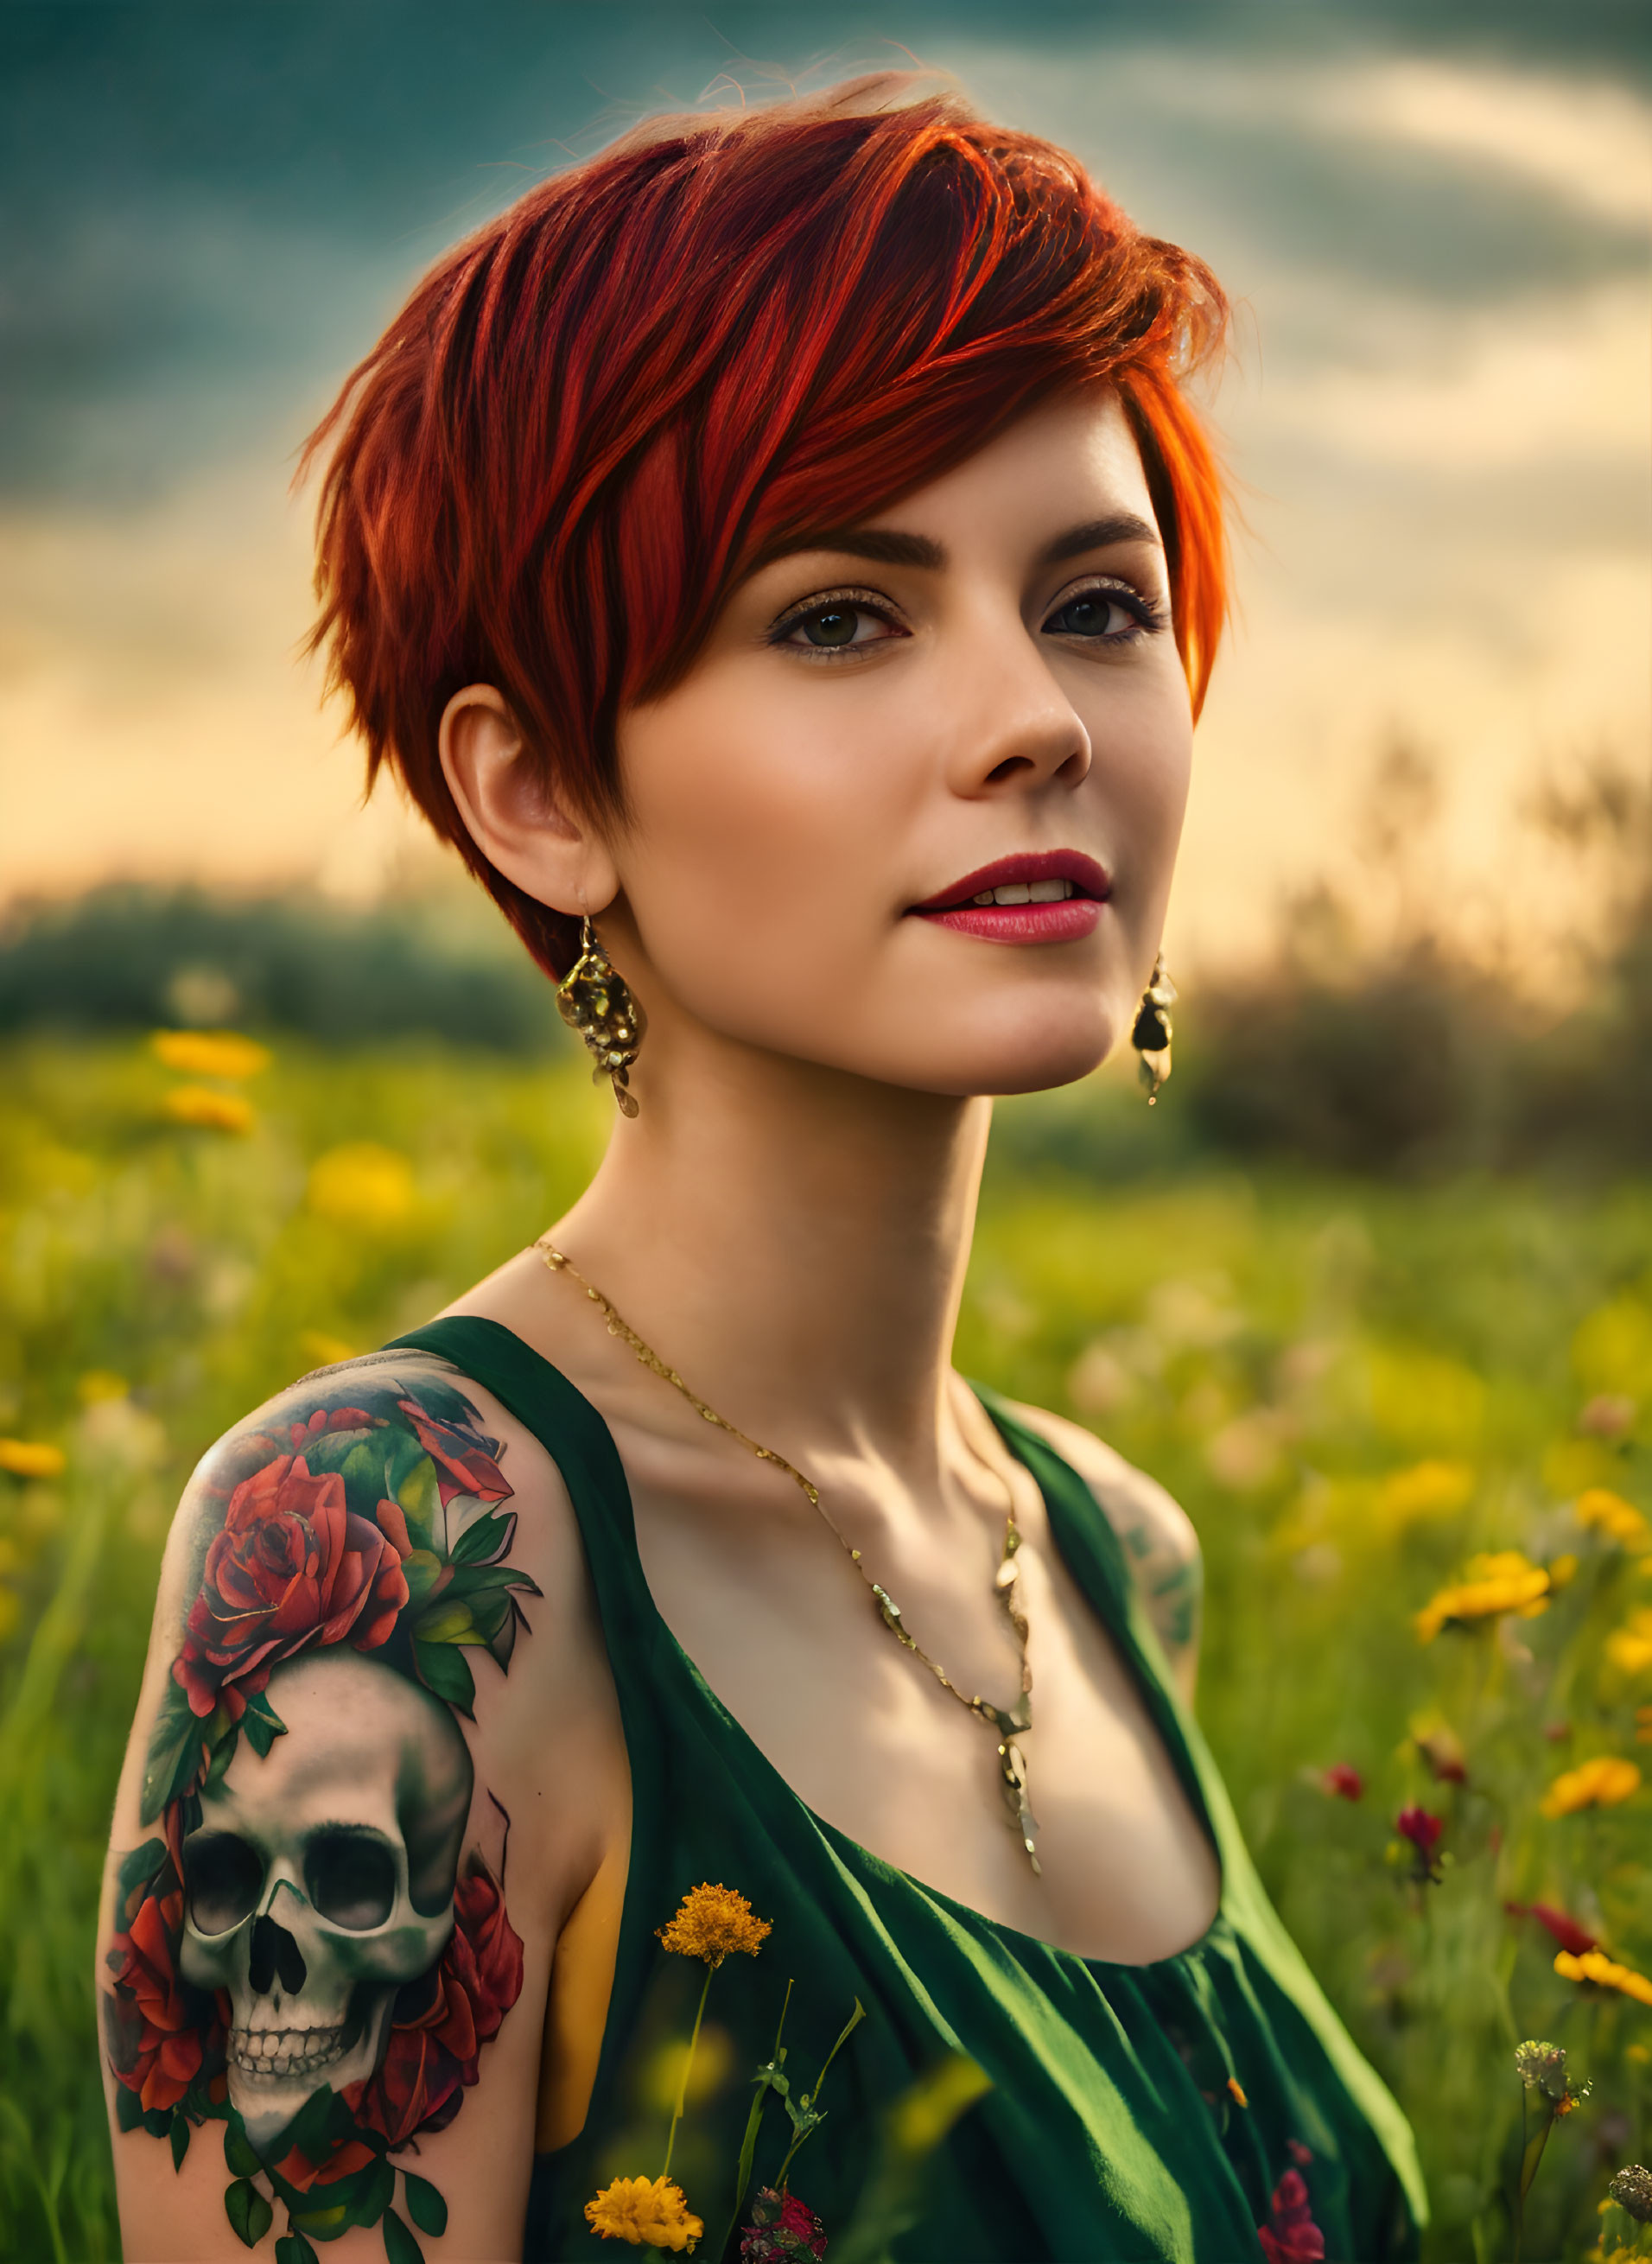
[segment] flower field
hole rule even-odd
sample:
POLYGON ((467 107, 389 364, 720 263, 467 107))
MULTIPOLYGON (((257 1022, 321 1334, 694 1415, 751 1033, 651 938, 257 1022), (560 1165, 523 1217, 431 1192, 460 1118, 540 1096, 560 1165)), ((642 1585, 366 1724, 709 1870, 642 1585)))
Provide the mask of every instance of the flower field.
MULTIPOLYGON (((1036 1143, 1011 1140, 989 1180, 960 1354, 968 1372, 1090 1423, 1177 1492, 1202 1533, 1209 1591, 1200 1709, 1269 1887, 1331 1997, 1414 2118, 1436 2215, 1425 2253, 1454 2264, 1511 2257, 1538 2260, 1634 2253, 1650 2234, 1606 2189, 1652 2139, 1652 1188, 1465 1182, 1413 1188, 1194 1165, 1116 1184, 1035 1168, 1036 1143)), ((612 1106, 573 1062, 529 1064, 431 1044, 345 1054, 191 1039, 156 1049, 139 1041, 11 1044, 0 1062, 0 2257, 75 2264, 119 2254, 88 1988, 98 1868, 168 1515, 188 1468, 215 1435, 293 1375, 409 1327, 549 1223, 591 1166, 612 1106)))

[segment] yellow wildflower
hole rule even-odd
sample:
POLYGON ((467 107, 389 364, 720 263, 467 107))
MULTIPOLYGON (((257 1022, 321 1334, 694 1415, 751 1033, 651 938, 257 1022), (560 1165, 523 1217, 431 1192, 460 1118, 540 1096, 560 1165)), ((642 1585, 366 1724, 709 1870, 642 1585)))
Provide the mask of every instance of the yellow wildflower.
POLYGON ((1235 2077, 1230 2075, 1227 2079, 1226 2087, 1234 2102, 1241 2108, 1248 2108, 1248 2096, 1235 2077))
POLYGON ((244 1097, 196 1085, 175 1087, 165 1095, 164 1112, 174 1122, 241 1134, 250 1131, 256 1121, 255 1112, 244 1097))
POLYGON ((665 1948, 678 1955, 702 1959, 714 1970, 735 1950, 753 1956, 772 1930, 770 1924, 753 1915, 749 1900, 738 1892, 719 1884, 701 1883, 685 1895, 676 1916, 656 1932, 665 1948))
POLYGON ((1522 1552, 1511 1549, 1474 1556, 1467 1565, 1465 1579, 1440 1590, 1414 1618, 1418 1641, 1431 1643, 1446 1625, 1489 1618, 1511 1612, 1527 1618, 1547 1610, 1551 1583, 1549 1572, 1528 1560, 1522 1552))
POLYGON ((127 1378, 112 1370, 92 1369, 82 1374, 76 1381, 76 1392, 83 1404, 88 1407, 122 1399, 128 1396, 131 1387, 127 1378))
POLYGON ((53 1444, 0 1437, 0 1469, 19 1477, 33 1478, 48 1478, 60 1476, 67 1466, 63 1450, 53 1444))
POLYGON ((395 1227, 411 1212, 417 1197, 412 1165, 403 1154, 375 1142, 344 1143, 323 1153, 312 1165, 308 1176, 307 1198, 310 1210, 333 1224, 376 1230, 395 1227))
POLYGON ((1376 1498, 1376 1515, 1385 1532, 1396 1535, 1418 1520, 1448 1517, 1467 1505, 1475 1490, 1475 1469, 1465 1462, 1427 1460, 1389 1473, 1381 1482, 1376 1498))
POLYGON ((268 1066, 272 1056, 266 1048, 238 1034, 227 1031, 161 1030, 152 1034, 150 1049, 166 1067, 183 1074, 199 1077, 214 1077, 237 1081, 256 1075, 268 1066))
POLYGON ((1627 1675, 1636 1675, 1652 1667, 1652 1607, 1639 1607, 1632 1613, 1626 1625, 1609 1635, 1605 1646, 1609 1662, 1627 1675))
POLYGON ((1652 2006, 1652 1979, 1607 1957, 1604 1953, 1597 1949, 1574 1956, 1563 1950, 1556 1954, 1553 1969, 1563 1977, 1617 1991, 1648 2006, 1652 2006))
POLYGON ((1580 1525, 1594 1529, 1627 1549, 1638 1550, 1652 1546, 1652 1527, 1641 1513, 1617 1493, 1599 1486, 1586 1489, 1578 1498, 1573 1511, 1580 1525))
POLYGON ((1628 1800, 1641 1786, 1641 1774, 1636 1763, 1612 1756, 1599 1756, 1554 1779, 1540 1804, 1541 1813, 1551 1819, 1569 1815, 1591 1806, 1611 1807, 1628 1800))
POLYGON ((691 2252, 704 2232, 703 2220, 688 2210, 685 2195, 676 2182, 663 2175, 651 2180, 642 2177, 616 2179, 583 2207, 586 2218, 597 2236, 653 2248, 691 2252))

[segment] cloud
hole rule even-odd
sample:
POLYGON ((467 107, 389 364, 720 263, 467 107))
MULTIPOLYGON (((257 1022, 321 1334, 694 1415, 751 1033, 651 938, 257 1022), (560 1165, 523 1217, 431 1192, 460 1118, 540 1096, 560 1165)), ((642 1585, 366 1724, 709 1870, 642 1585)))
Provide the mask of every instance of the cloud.
POLYGON ((1561 200, 1617 222, 1652 228, 1652 104, 1626 86, 1590 80, 1576 83, 1504 68, 1402 58, 1370 65, 1345 77, 1322 69, 1301 75, 1287 94, 1299 113, 1331 130, 1342 129, 1483 162, 1538 184, 1561 200))
MULTIPOLYGON (((1282 275, 1337 296, 1408 294, 1447 311, 1620 274, 1645 272, 1649 213, 1631 185, 1645 174, 1648 105, 1612 85, 1486 66, 1392 58, 1372 51, 1264 56, 1216 45, 1121 44, 1099 38, 1087 52, 1061 55, 1002 43, 960 44, 957 68, 985 107, 1068 142, 1140 222, 1201 251, 1237 292, 1260 296, 1282 275), (1567 158, 1594 145, 1599 167, 1623 178, 1596 193, 1578 185, 1567 158)), ((1337 352, 1337 321, 1315 323, 1306 308, 1291 341, 1298 351, 1337 352)))
POLYGON ((1453 326, 1451 338, 1420 361, 1402 310, 1390 309, 1390 352, 1378 366, 1282 371, 1257 388, 1254 422, 1295 442, 1318 440, 1371 461, 1413 465, 1453 475, 1539 463, 1545 460, 1620 458, 1627 474, 1645 463, 1652 387, 1652 347, 1645 286, 1621 281, 1569 294, 1547 294, 1494 316, 1478 308, 1453 326))

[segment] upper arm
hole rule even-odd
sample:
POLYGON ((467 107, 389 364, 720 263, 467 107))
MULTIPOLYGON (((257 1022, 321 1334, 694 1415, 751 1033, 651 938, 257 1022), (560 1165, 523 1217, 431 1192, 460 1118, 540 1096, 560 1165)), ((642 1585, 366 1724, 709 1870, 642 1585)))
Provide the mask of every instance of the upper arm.
POLYGON ((1145 1607, 1184 1697, 1192 1704, 1196 1683, 1202 1595, 1202 1559, 1198 1536, 1190 1519, 1164 1488, 1086 1429, 1063 1418, 1029 1406, 1017 1405, 1012 1411, 1043 1436, 1085 1480, 1119 1539, 1145 1607))
POLYGON ((576 1533, 553 1466, 533 1440, 438 1361, 398 1353, 308 1378, 219 1443, 192 1479, 169 1542, 140 1709, 117 1801, 98 1977, 127 2256, 134 2260, 238 2257, 247 2235, 301 2233, 341 2260, 384 2253, 387 2211, 429 2234, 450 2219, 443 2257, 504 2259, 519 2253, 544 2006, 555 1934, 617 1837, 612 1699, 590 1620, 576 1533))

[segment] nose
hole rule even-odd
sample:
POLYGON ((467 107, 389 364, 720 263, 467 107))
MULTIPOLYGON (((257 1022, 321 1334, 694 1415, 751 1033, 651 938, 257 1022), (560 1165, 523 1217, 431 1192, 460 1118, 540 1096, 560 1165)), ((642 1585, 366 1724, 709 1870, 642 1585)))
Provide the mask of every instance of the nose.
POLYGON ((255 1919, 250 1948, 249 1981, 255 1996, 267 1996, 277 1977, 288 1997, 301 1993, 307 1977, 307 1966, 297 1941, 288 1931, 265 1914, 255 1919))
POLYGON ((1018 620, 1006 633, 974 638, 968 660, 953 678, 953 693, 958 722, 953 781, 958 791, 973 797, 1006 790, 1020 792, 1052 782, 1076 787, 1088 774, 1093 757, 1090 733, 1038 649, 1036 638, 1018 620))

